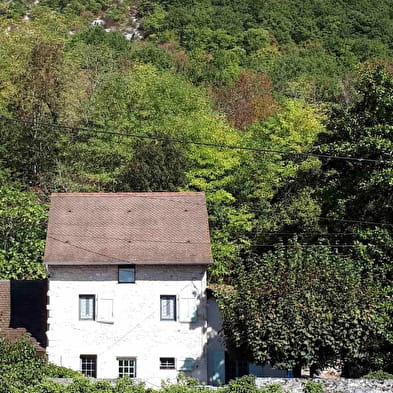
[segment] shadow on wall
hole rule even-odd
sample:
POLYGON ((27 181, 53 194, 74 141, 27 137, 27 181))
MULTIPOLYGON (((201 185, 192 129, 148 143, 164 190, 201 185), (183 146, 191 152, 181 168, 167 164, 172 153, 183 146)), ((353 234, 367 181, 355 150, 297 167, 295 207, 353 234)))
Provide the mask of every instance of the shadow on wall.
POLYGON ((10 280, 10 315, 9 328, 25 328, 28 333, 33 337, 45 348, 47 344, 46 332, 47 328, 47 313, 46 309, 47 299, 47 280, 10 280))
POLYGON ((207 318, 208 322, 207 341, 208 378, 208 384, 216 386, 227 383, 231 380, 246 375, 252 375, 256 377, 277 377, 284 378, 289 376, 288 370, 278 369, 273 368, 268 365, 260 365, 243 361, 230 356, 226 349, 224 332, 223 330, 221 313, 213 293, 210 289, 207 292, 207 318))

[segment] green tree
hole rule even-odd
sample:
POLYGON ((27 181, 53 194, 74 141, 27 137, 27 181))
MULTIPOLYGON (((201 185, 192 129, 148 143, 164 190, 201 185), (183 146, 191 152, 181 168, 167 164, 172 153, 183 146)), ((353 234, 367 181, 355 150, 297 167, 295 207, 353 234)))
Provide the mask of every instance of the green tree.
POLYGON ((372 280, 362 276, 361 271, 351 259, 338 253, 327 246, 304 247, 295 240, 288 245, 279 245, 260 257, 250 256, 237 268, 231 286, 218 287, 217 294, 223 317, 228 348, 246 360, 283 367, 293 368, 298 376, 302 366, 308 366, 314 369, 323 367, 339 359, 344 360, 363 353, 369 340, 374 339, 376 332, 376 317, 377 303, 372 280))
POLYGON ((31 192, 21 192, 16 188, 6 184, 0 185, 0 275, 1 279, 35 279, 45 277, 45 271, 42 261, 44 247, 47 211, 44 205, 38 200, 37 195, 31 192))
POLYGON ((186 185, 186 173, 189 168, 189 163, 185 155, 185 150, 181 145, 168 142, 164 142, 149 140, 140 140, 135 142, 133 147, 134 153, 132 158, 127 166, 119 175, 118 181, 121 191, 176 191, 186 185))
POLYGON ((358 162, 331 160, 325 162, 317 179, 317 186, 324 219, 320 224, 332 232, 344 232, 348 233, 344 240, 340 238, 339 243, 353 243, 355 247, 353 253, 365 274, 370 274, 381 283, 380 298, 380 328, 386 341, 382 340, 379 345, 372 343, 369 350, 370 364, 365 364, 366 370, 375 366, 379 368, 388 367, 393 345, 393 329, 390 322, 393 316, 391 307, 393 290, 392 286, 393 270, 392 257, 393 235, 393 203, 392 199, 393 169, 392 157, 393 141, 391 130, 393 123, 393 76, 389 68, 381 64, 367 64, 359 70, 355 86, 357 95, 348 108, 338 108, 331 114, 328 126, 329 133, 321 139, 319 151, 334 156, 349 156, 366 159, 358 162), (387 357, 386 362, 382 361, 385 353, 387 357), (377 161, 368 163, 367 159, 377 161))

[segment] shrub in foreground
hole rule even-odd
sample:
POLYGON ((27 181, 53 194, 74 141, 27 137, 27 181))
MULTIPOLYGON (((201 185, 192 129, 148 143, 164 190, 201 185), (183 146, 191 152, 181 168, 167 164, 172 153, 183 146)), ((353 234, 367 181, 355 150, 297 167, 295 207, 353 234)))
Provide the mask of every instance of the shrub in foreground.
POLYGON ((388 373, 382 370, 377 370, 379 371, 373 371, 364 376, 363 378, 370 379, 393 379, 393 374, 388 373))

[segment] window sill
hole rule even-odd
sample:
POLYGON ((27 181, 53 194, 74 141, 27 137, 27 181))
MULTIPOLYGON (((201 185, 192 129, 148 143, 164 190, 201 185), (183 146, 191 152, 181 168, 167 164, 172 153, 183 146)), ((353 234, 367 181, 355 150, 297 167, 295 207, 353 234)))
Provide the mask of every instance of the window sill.
POLYGON ((114 321, 99 320, 97 320, 95 321, 99 323, 110 324, 114 324, 114 321))

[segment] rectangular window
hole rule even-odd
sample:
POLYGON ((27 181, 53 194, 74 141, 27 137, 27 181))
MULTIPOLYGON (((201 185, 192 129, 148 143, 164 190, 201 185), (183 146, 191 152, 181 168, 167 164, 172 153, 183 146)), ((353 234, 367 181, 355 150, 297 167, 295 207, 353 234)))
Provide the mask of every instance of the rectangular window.
POLYGON ((175 321, 176 319, 176 296, 172 295, 161 295, 160 298, 160 310, 161 320, 171 320, 175 321))
POLYGON ((166 357, 162 357, 161 359, 160 357, 160 369, 175 369, 175 358, 166 357))
POLYGON ((135 283, 135 266, 133 265, 122 265, 118 267, 118 282, 121 283, 135 283))
POLYGON ((80 320, 94 320, 95 318, 95 295, 79 295, 79 316, 80 320))
POLYGON ((127 376, 131 378, 136 378, 136 359, 134 358, 118 358, 119 370, 119 377, 123 377, 127 376))
POLYGON ((80 355, 80 370, 84 376, 88 377, 92 377, 96 378, 97 376, 97 356, 95 355, 80 355))

